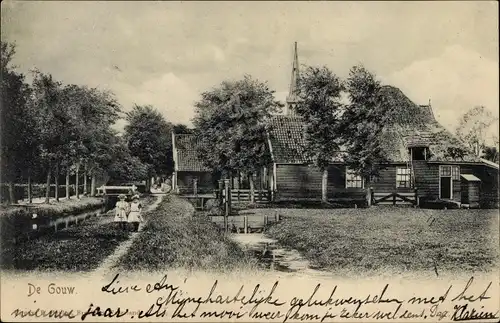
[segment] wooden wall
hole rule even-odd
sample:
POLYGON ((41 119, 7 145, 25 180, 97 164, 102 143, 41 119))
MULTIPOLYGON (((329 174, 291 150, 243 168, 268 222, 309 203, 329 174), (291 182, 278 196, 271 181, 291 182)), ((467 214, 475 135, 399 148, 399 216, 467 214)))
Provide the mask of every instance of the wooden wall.
POLYGON ((177 186, 179 190, 179 193, 184 194, 193 194, 193 181, 196 177, 198 180, 198 193, 212 193, 215 188, 210 172, 190 172, 179 171, 177 174, 177 186))
MULTIPOLYGON (((276 167, 277 187, 277 191, 280 197, 293 197, 302 198, 321 199, 322 193, 322 172, 317 168, 312 166, 293 164, 278 164, 276 167)), ((329 198, 338 197, 339 194, 351 192, 359 192, 364 190, 357 188, 345 189, 345 166, 341 165, 331 165, 328 170, 328 181, 327 185, 329 198)))
POLYGON ((378 178, 376 178, 368 185, 373 188, 374 192, 386 192, 390 193, 395 191, 403 193, 408 193, 413 192, 413 188, 396 188, 396 179, 397 167, 406 167, 406 164, 402 164, 398 165, 389 165, 384 169, 380 170, 378 178))
POLYGON ((499 191, 498 174, 498 170, 488 166, 484 165, 461 165, 461 174, 473 174, 481 180, 480 189, 480 203, 481 207, 498 207, 499 203, 499 191))
MULTIPOLYGON (((418 190, 418 194, 421 199, 439 199, 440 194, 439 191, 439 183, 440 179, 439 174, 439 164, 427 163, 427 161, 414 160, 413 165, 415 177, 415 185, 418 190)), ((461 202, 461 180, 453 180, 453 196, 452 200, 459 202, 461 202)))

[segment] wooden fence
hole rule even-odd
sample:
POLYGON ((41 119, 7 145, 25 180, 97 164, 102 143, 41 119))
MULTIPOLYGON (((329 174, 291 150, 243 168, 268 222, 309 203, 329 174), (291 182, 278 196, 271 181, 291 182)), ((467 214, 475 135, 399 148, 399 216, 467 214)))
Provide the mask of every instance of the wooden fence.
POLYGON ((378 205, 410 205, 419 206, 419 200, 418 195, 416 190, 413 192, 372 192, 372 198, 373 204, 378 205))
MULTIPOLYGON (((250 189, 231 189, 231 195, 232 201, 233 203, 242 202, 249 202, 251 199, 251 193, 250 189)), ((254 201, 257 203, 268 203, 270 200, 270 195, 269 191, 265 190, 254 190, 254 201)))
MULTIPOLYGON (((23 200, 28 198, 28 184, 14 184, 14 196, 16 200, 23 200)), ((32 198, 44 198, 46 193, 46 184, 32 184, 32 198)), ((2 183, 0 186, 1 192, 0 196, 2 202, 9 200, 9 188, 7 184, 2 183)), ((66 194, 66 184, 60 184, 58 189, 58 193, 59 197, 64 197, 66 194)), ((55 184, 50 184, 50 190, 49 195, 51 198, 55 197, 55 184)), ((75 185, 71 183, 70 188, 70 195, 75 195, 75 185)), ((83 195, 84 189, 84 184, 79 185, 79 193, 83 195)), ((86 185, 88 186, 88 192, 90 192, 90 185, 86 185)))

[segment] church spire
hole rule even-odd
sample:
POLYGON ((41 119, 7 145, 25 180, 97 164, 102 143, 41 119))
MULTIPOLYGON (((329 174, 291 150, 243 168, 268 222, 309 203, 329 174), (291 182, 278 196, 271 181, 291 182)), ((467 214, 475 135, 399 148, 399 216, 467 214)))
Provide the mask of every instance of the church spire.
POLYGON ((289 90, 289 93, 287 97, 287 115, 295 115, 295 108, 297 104, 297 88, 299 76, 299 68, 298 59, 297 46, 297 42, 295 42, 294 47, 294 57, 293 61, 291 78, 289 90))

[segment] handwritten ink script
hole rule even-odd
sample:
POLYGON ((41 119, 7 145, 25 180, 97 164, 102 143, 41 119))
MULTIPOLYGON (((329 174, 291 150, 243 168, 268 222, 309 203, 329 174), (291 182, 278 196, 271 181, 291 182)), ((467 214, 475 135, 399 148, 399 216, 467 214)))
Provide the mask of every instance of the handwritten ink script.
POLYGON ((128 295, 138 298, 139 294, 151 296, 153 301, 142 308, 131 308, 124 306, 116 306, 97 302, 89 304, 85 310, 31 309, 25 310, 17 309, 11 314, 15 317, 23 317, 30 316, 93 321, 93 318, 107 318, 111 320, 123 317, 134 320, 150 320, 154 319, 175 320, 193 320, 214 319, 247 321, 252 320, 271 320, 284 323, 294 321, 322 322, 342 319, 387 320, 401 321, 407 319, 422 321, 463 321, 484 320, 499 321, 499 308, 492 307, 495 302, 486 302, 492 298, 491 282, 483 287, 474 282, 474 276, 465 284, 460 286, 451 285, 438 294, 425 296, 425 290, 405 299, 396 296, 391 291, 391 285, 387 284, 379 289, 364 295, 348 296, 340 285, 329 286, 318 284, 302 297, 294 296, 287 298, 279 296, 280 281, 266 287, 259 284, 251 286, 241 285, 233 294, 224 294, 218 280, 207 290, 197 290, 197 295, 189 294, 181 285, 171 284, 166 275, 156 282, 142 285, 122 282, 118 273, 112 280, 101 288, 100 292, 104 293, 106 299, 128 295))

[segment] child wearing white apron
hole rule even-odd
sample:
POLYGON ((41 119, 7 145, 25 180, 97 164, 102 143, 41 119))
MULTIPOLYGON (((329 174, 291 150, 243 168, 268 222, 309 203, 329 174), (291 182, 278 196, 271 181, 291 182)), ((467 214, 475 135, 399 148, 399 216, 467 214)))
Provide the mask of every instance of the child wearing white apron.
POLYGON ((130 212, 128 216, 128 222, 133 224, 134 228, 133 231, 137 232, 139 228, 139 224, 144 221, 144 220, 141 214, 142 208, 142 206, 139 200, 139 196, 135 195, 132 199, 132 203, 130 205, 130 212))
POLYGON ((119 201, 116 203, 115 214, 114 222, 117 222, 122 230, 126 229, 127 220, 127 216, 130 210, 130 208, 129 203, 125 201, 126 197, 125 195, 121 194, 118 197, 119 201))

